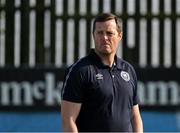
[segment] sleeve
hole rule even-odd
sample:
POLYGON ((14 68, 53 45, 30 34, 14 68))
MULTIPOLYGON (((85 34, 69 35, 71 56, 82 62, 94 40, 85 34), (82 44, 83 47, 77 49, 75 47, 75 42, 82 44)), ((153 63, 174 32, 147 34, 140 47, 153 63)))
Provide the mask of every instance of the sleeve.
POLYGON ((83 97, 83 85, 84 79, 82 73, 81 74, 80 70, 76 69, 72 67, 66 72, 66 73, 63 85, 62 92, 61 91, 62 95, 62 99, 65 100, 78 103, 82 103, 83 97))
POLYGON ((137 88, 138 90, 137 85, 138 82, 136 73, 133 67, 132 67, 133 81, 134 79, 133 83, 134 81, 134 87, 133 92, 134 90, 133 95, 133 105, 135 105, 139 104, 140 101, 139 100, 138 94, 137 90, 138 92, 137 88))

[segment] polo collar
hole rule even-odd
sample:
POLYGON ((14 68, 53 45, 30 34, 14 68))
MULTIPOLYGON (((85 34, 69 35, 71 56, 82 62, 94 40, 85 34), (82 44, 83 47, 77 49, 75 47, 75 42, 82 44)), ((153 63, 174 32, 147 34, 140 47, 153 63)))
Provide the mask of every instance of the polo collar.
MULTIPOLYGON (((89 54, 96 63, 101 66, 106 68, 107 66, 109 69, 109 66, 104 64, 101 60, 101 58, 96 54, 94 49, 91 49, 90 52, 90 54, 89 54)), ((120 58, 116 57, 118 56, 116 54, 114 58, 113 68, 123 69, 122 68, 122 66, 121 63, 122 65, 121 61, 122 62, 120 58)))
POLYGON ((114 64, 114 66, 115 64, 118 69, 122 69, 122 63, 121 59, 116 56, 118 55, 115 55, 114 62, 115 60, 114 64))

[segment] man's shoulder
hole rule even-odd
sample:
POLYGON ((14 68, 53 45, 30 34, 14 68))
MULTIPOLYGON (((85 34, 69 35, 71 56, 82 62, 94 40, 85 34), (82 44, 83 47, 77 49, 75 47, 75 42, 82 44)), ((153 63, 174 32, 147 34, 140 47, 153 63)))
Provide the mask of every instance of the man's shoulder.
POLYGON ((71 70, 78 71, 83 71, 88 69, 88 68, 91 64, 90 60, 88 56, 84 56, 86 57, 81 58, 74 63, 70 66, 69 65, 68 70, 73 69, 71 70))
POLYGON ((127 61, 121 58, 117 57, 117 59, 119 67, 121 67, 123 69, 130 69, 128 68, 133 69, 134 69, 133 65, 127 61))

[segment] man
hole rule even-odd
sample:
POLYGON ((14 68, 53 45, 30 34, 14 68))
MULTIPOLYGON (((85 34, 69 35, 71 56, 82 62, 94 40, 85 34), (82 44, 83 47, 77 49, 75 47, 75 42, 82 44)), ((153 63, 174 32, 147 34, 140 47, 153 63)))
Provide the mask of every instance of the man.
POLYGON ((98 131, 107 132, 117 131, 124 132, 143 132, 143 126, 138 105, 137 88, 137 81, 136 74, 133 68, 130 64, 116 56, 116 52, 118 48, 119 43, 122 38, 122 24, 119 18, 112 14, 108 13, 104 13, 96 17, 93 24, 93 36, 95 44, 95 49, 90 52, 90 54, 76 62, 68 69, 64 83, 62 91, 61 115, 62 117, 62 127, 65 132, 89 132, 93 131, 100 132, 98 131))

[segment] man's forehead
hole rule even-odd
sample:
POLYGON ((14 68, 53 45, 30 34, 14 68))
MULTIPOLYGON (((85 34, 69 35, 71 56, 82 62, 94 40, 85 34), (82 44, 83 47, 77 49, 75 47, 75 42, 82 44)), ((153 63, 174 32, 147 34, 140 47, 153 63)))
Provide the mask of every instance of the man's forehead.
POLYGON ((96 24, 96 29, 94 30, 105 30, 107 31, 110 30, 108 31, 117 30, 117 28, 116 24, 110 23, 100 23, 102 22, 96 24))

